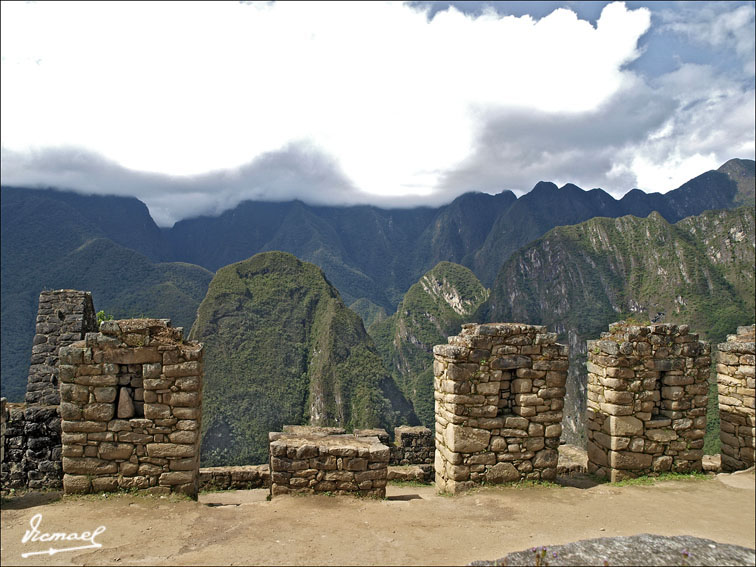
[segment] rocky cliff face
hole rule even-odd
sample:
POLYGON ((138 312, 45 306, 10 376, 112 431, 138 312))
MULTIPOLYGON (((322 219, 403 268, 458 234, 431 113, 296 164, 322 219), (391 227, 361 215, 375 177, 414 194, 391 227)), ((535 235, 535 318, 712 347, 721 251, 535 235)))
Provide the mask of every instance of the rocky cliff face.
POLYGON ((384 361, 404 394, 412 403, 416 413, 422 423, 432 429, 434 422, 433 377, 432 366, 434 345, 446 343, 447 337, 459 332, 461 324, 469 321, 477 309, 488 296, 488 292, 468 268, 448 262, 441 262, 426 274, 408 290, 394 315, 370 327, 371 334, 375 339, 384 361))
POLYGON ((205 344, 205 373, 202 464, 254 464, 267 460, 268 432, 280 430, 284 424, 305 424, 365 428, 394 426, 400 419, 411 420, 411 409, 382 366, 380 358, 358 315, 344 305, 337 290, 327 281, 320 268, 282 252, 267 252, 218 270, 201 305, 190 337, 205 344))
POLYGON ((723 211, 711 211, 670 224, 655 212, 645 218, 628 216, 615 219, 597 218, 573 226, 559 227, 514 254, 501 268, 488 301, 478 313, 479 319, 489 321, 520 321, 547 325, 569 343, 571 360, 565 411, 565 439, 575 442, 582 436, 586 380, 584 367, 587 339, 598 337, 610 322, 628 318, 640 321, 657 321, 688 324, 706 340, 716 342, 740 325, 751 324, 754 319, 754 211, 749 207, 723 211))

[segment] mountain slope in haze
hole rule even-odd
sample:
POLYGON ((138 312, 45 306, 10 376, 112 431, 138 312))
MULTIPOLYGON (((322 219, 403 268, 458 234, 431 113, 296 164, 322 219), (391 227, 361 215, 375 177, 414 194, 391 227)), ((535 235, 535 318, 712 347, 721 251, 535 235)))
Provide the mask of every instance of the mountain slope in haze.
POLYGON ((488 298, 488 292, 468 268, 448 262, 440 262, 408 290, 394 315, 382 321, 374 323, 369 330, 383 359, 403 393, 411 402, 420 421, 429 428, 434 428, 434 413, 432 351, 433 345, 446 343, 447 337, 457 332, 461 324, 469 321, 478 308, 488 298))
POLYGON ((2 215, 0 244, 2 253, 2 358, 2 395, 13 401, 23 400, 29 366, 39 294, 43 289, 73 288, 92 291, 95 307, 120 318, 142 315, 171 318, 175 326, 190 327, 213 274, 204 268, 184 263, 156 263, 125 245, 155 252, 152 240, 157 230, 144 205, 137 200, 118 197, 90 197, 53 191, 4 188, 2 192, 2 215), (117 244, 110 236, 116 237, 125 244, 117 244))
POLYGON ((573 442, 582 435, 585 404, 585 340, 599 337, 611 322, 628 318, 642 321, 652 319, 688 325, 705 340, 715 343, 720 342, 738 326, 754 323, 754 210, 748 206, 737 209, 707 212, 670 224, 657 213, 641 218, 627 216, 614 219, 597 218, 572 226, 557 227, 512 255, 499 272, 488 300, 476 317, 486 321, 517 321, 546 325, 570 345, 570 371, 565 409, 565 438, 573 442))
POLYGON ((255 464, 267 461, 269 431, 280 430, 284 424, 309 424, 347 427, 391 427, 402 422, 416 423, 410 407, 384 368, 372 341, 365 331, 360 317, 344 305, 338 292, 318 267, 284 252, 266 252, 218 270, 200 306, 190 337, 205 345, 204 365, 202 462, 206 465, 255 464))

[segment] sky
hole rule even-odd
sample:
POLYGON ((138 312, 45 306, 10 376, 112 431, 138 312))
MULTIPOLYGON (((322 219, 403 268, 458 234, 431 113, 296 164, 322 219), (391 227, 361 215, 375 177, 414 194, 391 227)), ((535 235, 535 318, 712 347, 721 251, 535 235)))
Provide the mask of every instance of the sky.
POLYGON ((132 195, 145 202, 158 225, 168 226, 185 217, 219 214, 246 199, 278 201, 297 199, 313 204, 397 207, 444 204, 469 191, 526 193, 540 180, 606 190, 618 198, 633 188, 664 193, 734 157, 755 159, 755 2, 231 2, 1 2, 0 7, 0 180, 3 185, 64 188, 86 193, 132 195))

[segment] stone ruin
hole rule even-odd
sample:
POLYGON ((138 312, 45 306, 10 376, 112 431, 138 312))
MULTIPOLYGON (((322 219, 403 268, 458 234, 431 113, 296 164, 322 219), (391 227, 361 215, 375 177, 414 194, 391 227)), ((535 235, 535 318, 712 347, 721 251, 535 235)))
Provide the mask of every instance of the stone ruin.
POLYGON ((710 345, 698 340, 698 335, 689 333, 688 325, 657 324, 648 326, 636 326, 620 322, 609 325, 609 333, 603 333, 599 340, 588 341, 588 407, 587 411, 589 472, 617 481, 638 476, 669 471, 680 472, 701 471, 708 396, 708 379, 710 371, 710 345))
MULTIPOLYGON (((195 495, 198 488, 202 377, 202 345, 184 342, 168 320, 128 320, 105 322, 101 333, 90 332, 97 326, 90 292, 72 290, 42 291, 25 404, 1 403, 2 488, 58 488, 62 482, 67 493, 142 488, 161 495, 174 491, 195 495)), ((354 492, 376 496, 385 495, 387 465, 398 465, 393 478, 404 480, 409 472, 426 479, 435 452, 436 483, 442 491, 457 492, 478 483, 555 478, 568 350, 541 326, 510 324, 468 324, 448 344, 435 346, 436 436, 424 427, 396 427, 393 445, 384 429, 357 430, 348 436, 343 429, 285 425, 283 433, 271 433, 271 465, 266 465, 204 469, 203 480, 209 487, 270 487, 273 494, 305 491, 354 492), (420 465, 420 471, 402 471, 409 465, 420 465)), ((597 341, 589 341, 589 471, 614 480, 664 471, 700 470, 706 418, 710 348, 684 325, 631 326, 619 321, 597 341)), ((740 328, 719 346, 717 370, 719 390, 723 470, 751 468, 755 461, 754 376, 754 325, 740 328)))
MULTIPOLYGON (((391 443, 389 433, 383 429, 354 429, 354 437, 375 437, 390 450, 387 480, 424 482, 428 483, 432 482, 433 470, 434 440, 430 430, 422 426, 400 426, 395 428, 395 442, 391 443)), ((256 465, 200 467, 200 490, 213 490, 270 488, 270 464, 256 465)), ((334 427, 297 426, 285 425, 282 433, 307 435, 313 432, 340 435, 346 434, 346 429, 334 427)))
POLYGON ((83 493, 138 488, 154 494, 183 493, 195 497, 198 490, 203 364, 203 350, 200 344, 183 341, 181 328, 172 328, 166 319, 131 319, 103 322, 98 333, 87 333, 84 340, 60 349, 61 413, 63 486, 65 493, 83 493))
POLYGON ((756 385, 754 369, 756 352, 754 343, 756 331, 756 325, 738 327, 736 335, 729 335, 726 342, 718 345, 717 367, 716 365, 719 399, 721 452, 722 470, 731 471, 744 469, 754 466, 756 454, 756 410, 755 399, 756 385))
POLYGON ((39 297, 38 311, 25 399, 24 404, 8 404, 9 413, 6 428, 2 469, 2 484, 4 488, 60 488, 62 476, 61 463, 61 439, 59 405, 58 361, 60 348, 83 339, 86 333, 96 329, 96 317, 90 292, 71 290, 42 291, 39 297))
POLYGON ((350 493, 384 499, 390 450, 376 436, 360 437, 354 434, 345 434, 343 429, 302 426, 285 426, 283 432, 269 432, 270 453, 271 495, 324 492, 339 494, 350 493))
POLYGON ((561 424, 568 364, 568 346, 556 344, 556 333, 547 333, 544 326, 509 323, 492 324, 464 324, 459 336, 449 337, 449 344, 434 346, 434 363, 436 412, 435 455, 436 484, 439 490, 454 493, 471 488, 476 484, 508 482, 522 479, 551 480, 556 479, 561 424))

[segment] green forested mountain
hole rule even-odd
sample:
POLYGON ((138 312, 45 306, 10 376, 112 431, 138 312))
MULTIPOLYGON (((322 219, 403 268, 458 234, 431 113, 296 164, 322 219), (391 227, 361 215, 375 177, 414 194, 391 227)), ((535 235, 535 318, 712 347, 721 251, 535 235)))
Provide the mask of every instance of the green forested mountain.
POLYGON ((328 281, 320 268, 283 252, 266 252, 218 270, 199 309, 190 337, 205 344, 205 382, 204 386, 202 461, 205 465, 262 463, 267 459, 269 431, 280 430, 284 424, 305 424, 356 427, 392 427, 400 422, 415 422, 411 408, 385 370, 373 343, 365 331, 360 317, 344 305, 337 290, 328 281))
POLYGON ((448 262, 441 262, 428 272, 408 290, 398 307, 396 313, 387 319, 375 322, 369 329, 383 358, 384 362, 404 394, 412 403, 416 413, 422 423, 430 428, 434 428, 434 413, 432 351, 434 345, 446 342, 448 336, 457 333, 461 324, 469 321, 475 312, 488 296, 488 292, 468 268, 448 262))
POLYGON ((484 285, 491 287, 501 265, 516 251, 554 227, 578 223, 597 216, 618 217, 629 214, 644 217, 654 210, 670 222, 714 208, 726 209, 754 201, 754 161, 731 160, 715 171, 710 171, 665 194, 647 194, 635 189, 618 201, 600 189, 585 191, 571 184, 561 187, 541 182, 531 192, 517 199, 509 190, 496 195, 469 193, 440 208, 386 209, 370 206, 333 207, 311 206, 301 202, 244 202, 218 216, 182 220, 172 228, 158 229, 144 204, 133 198, 84 195, 61 191, 2 187, 2 393, 17 401, 23 396, 33 336, 37 297, 42 288, 69 286, 93 290, 96 307, 123 316, 148 314, 174 318, 176 324, 188 326, 211 274, 186 266, 186 262, 212 271, 263 251, 282 250, 320 266, 344 299, 369 325, 394 312, 406 292, 422 275, 443 260, 469 267, 484 285), (118 261, 154 271, 151 277, 132 277, 137 272, 121 270, 108 257, 106 241, 116 246, 118 261), (159 262, 180 262, 188 271, 183 276, 178 266, 161 276, 167 268, 159 262), (191 291, 182 290, 176 280, 192 281, 191 291), (86 256, 98 265, 97 271, 82 262, 86 256), (131 260, 125 260, 129 250, 138 255, 131 260), (87 250, 100 250, 99 255, 86 255, 87 250), (90 248, 78 249, 92 240, 90 248), (90 278, 99 282, 95 290, 90 278))
POLYGON ((571 362, 565 411, 567 416, 565 435, 577 437, 582 433, 582 414, 585 408, 585 341, 599 336, 610 322, 628 318, 687 324, 705 340, 719 343, 738 326, 754 323, 754 211, 750 206, 731 210, 710 211, 670 224, 657 213, 641 218, 627 216, 615 219, 597 218, 572 226, 559 227, 518 251, 501 267, 488 300, 476 317, 486 321, 518 321, 545 325, 560 334, 560 339, 569 343, 571 362))
POLYGON ((72 288, 93 291, 94 306, 118 317, 146 316, 171 318, 175 326, 190 327, 212 276, 206 268, 178 262, 157 263, 126 245, 155 253, 159 232, 143 204, 136 200, 116 197, 88 197, 53 191, 37 191, 3 188, 2 193, 2 356, 2 395, 13 401, 23 400, 31 352, 39 294, 42 289, 72 288))

